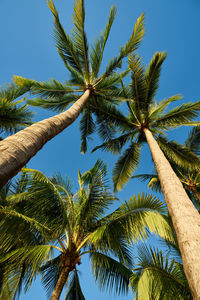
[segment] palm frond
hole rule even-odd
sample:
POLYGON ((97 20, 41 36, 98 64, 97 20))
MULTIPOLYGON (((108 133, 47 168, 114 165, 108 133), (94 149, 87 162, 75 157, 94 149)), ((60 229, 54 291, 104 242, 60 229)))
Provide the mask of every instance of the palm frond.
POLYGON ((133 143, 124 151, 124 152, 120 157, 115 165, 115 166, 113 170, 113 175, 114 189, 117 190, 121 190, 124 184, 128 183, 127 182, 131 177, 133 173, 137 167, 139 163, 140 153, 140 145, 133 143))
POLYGON ((87 150, 87 140, 91 134, 95 131, 96 126, 93 120, 89 105, 83 111, 83 113, 80 122, 81 141, 81 150, 80 148, 81 153, 85 153, 87 150))
POLYGON ((79 55, 81 66, 84 71, 84 76, 86 80, 87 84, 88 83, 89 77, 89 66, 88 51, 88 47, 86 34, 84 29, 85 19, 85 15, 84 0, 76 0, 74 6, 74 13, 72 17, 72 20, 75 26, 74 25, 73 32, 73 43, 79 55))
POLYGON ((145 111, 147 111, 149 106, 152 102, 155 96, 159 86, 159 81, 161 69, 161 67, 163 63, 166 58, 167 54, 164 52, 156 52, 151 60, 151 61, 145 73, 146 85, 146 89, 147 93, 145 103, 145 111))
POLYGON ((135 54, 130 56, 129 57, 129 67, 132 73, 131 74, 131 80, 132 78, 131 85, 132 99, 136 102, 136 106, 138 118, 142 121, 141 116, 141 112, 146 113, 146 105, 147 99, 146 101, 147 90, 147 86, 145 78, 145 73, 141 58, 139 55, 135 54))
POLYGON ((163 137, 159 136, 158 138, 157 136, 157 141, 161 149, 164 153, 168 160, 173 163, 177 166, 185 168, 198 169, 199 163, 199 158, 188 148, 183 145, 176 143, 178 142, 172 141, 167 141, 167 139, 163 137))
POLYGON ((190 148, 192 152, 196 154, 196 155, 200 155, 200 127, 198 126, 196 127, 194 127, 189 134, 189 135, 185 143, 186 147, 190 148))
POLYGON ((102 33, 100 38, 96 40, 95 44, 91 51, 90 56, 91 65, 92 73, 93 78, 96 78, 98 75, 99 71, 103 56, 104 50, 107 40, 109 36, 110 30, 112 26, 116 13, 116 8, 113 6, 112 5, 110 12, 107 24, 106 23, 106 28, 105 28, 103 33, 102 33))
POLYGON ((148 181, 148 187, 152 189, 153 191, 157 192, 161 192, 161 188, 159 179, 157 174, 138 174, 140 175, 136 175, 131 177, 132 179, 137 178, 143 182, 148 181))
POLYGON ((101 290, 110 289, 110 291, 114 291, 116 295, 123 294, 127 295, 128 291, 129 279, 131 275, 131 271, 125 266, 121 263, 110 257, 104 254, 97 252, 95 252, 91 254, 92 262, 91 260, 92 266, 92 268, 95 279, 99 284, 99 286, 101 290))
POLYGON ((121 67, 121 65, 123 58, 124 58, 136 50, 141 42, 143 38, 144 34, 144 14, 141 14, 141 15, 137 20, 136 24, 135 24, 133 32, 128 42, 121 48, 119 56, 117 56, 110 60, 105 72, 103 75, 103 77, 107 77, 111 75, 117 68, 121 67))
POLYGON ((74 47, 73 42, 69 35, 67 34, 66 33, 63 27, 60 22, 58 13, 53 2, 53 0, 47 0, 48 5, 51 11, 54 16, 54 36, 56 43, 57 48, 60 55, 64 62, 66 67, 69 65, 73 68, 81 75, 82 75, 82 69, 80 61, 79 56, 78 50, 74 47))
POLYGON ((68 283, 67 289, 67 293, 65 297, 65 300, 85 300, 85 298, 81 289, 80 282, 78 275, 78 273, 76 269, 74 269, 73 272, 70 277, 71 277, 69 282, 68 283))
POLYGON ((42 265, 40 269, 41 277, 42 277, 41 280, 43 285, 46 290, 49 297, 52 293, 56 285, 60 274, 61 268, 61 259, 60 255, 56 257, 50 260, 49 260, 42 265))
POLYGON ((163 255, 162 251, 154 250, 151 248, 149 249, 145 246, 141 245, 138 250, 139 258, 138 264, 137 268, 133 269, 133 274, 131 278, 131 285, 132 289, 136 292, 136 299, 175 299, 181 299, 179 300, 188 299, 193 299, 184 273, 182 265, 173 260, 170 261, 168 257, 163 255))
MULTIPOLYGON (((152 126, 157 127, 163 129, 174 128, 185 125, 188 126, 191 121, 198 116, 198 114, 200 110, 200 101, 196 101, 198 102, 192 103, 190 102, 182 104, 182 105, 173 109, 164 115, 160 117, 157 118, 152 124, 152 126)), ((192 123, 191 126, 193 125, 192 123)))

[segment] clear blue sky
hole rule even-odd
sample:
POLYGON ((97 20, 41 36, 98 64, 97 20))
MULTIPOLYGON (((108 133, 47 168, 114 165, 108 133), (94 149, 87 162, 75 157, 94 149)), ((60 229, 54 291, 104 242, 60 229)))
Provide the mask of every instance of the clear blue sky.
MULTIPOLYGON (((200 10, 200 0, 100 0, 85 0, 86 6, 86 25, 89 41, 93 41, 98 34, 104 28, 112 3, 116 6, 118 11, 105 52, 104 63, 118 52, 121 45, 125 43, 130 35, 137 18, 141 13, 145 11, 146 34, 139 52, 144 57, 144 62, 148 63, 155 51, 168 51, 168 57, 163 66, 159 92, 157 96, 158 100, 179 93, 184 94, 184 101, 195 101, 200 99, 199 82, 200 58, 199 60, 200 46, 199 36, 200 22, 199 14, 200 10)), ((10 82, 14 74, 38 80, 46 80, 52 78, 63 81, 68 78, 68 74, 56 50, 52 34, 52 17, 45 0, 0 0, 0 7, 1 14, 0 23, 1 38, 0 57, 0 85, 10 82)), ((92 167, 97 158, 102 158, 107 162, 110 174, 116 158, 109 154, 98 152, 92 154, 81 155, 79 151, 80 145, 80 139, 78 127, 78 121, 47 144, 29 163, 29 167, 39 169, 49 176, 58 171, 63 174, 67 174, 76 182, 78 168, 84 171, 92 167)), ((81 265, 81 282, 86 299, 133 299, 131 294, 127 297, 112 297, 107 293, 100 293, 89 272, 90 268, 87 260, 81 265)), ((74 0, 55 0, 55 4, 59 12, 63 24, 68 31, 72 28, 71 18, 74 0)), ((134 194, 147 190, 139 181, 130 181, 119 195, 122 201, 134 194)), ((44 290, 37 281, 26 295, 21 295, 20 300, 45 299, 45 294, 44 290)), ((147 148, 143 154, 143 162, 137 172, 151 172, 153 166, 147 148)), ((169 136, 183 142, 187 135, 187 129, 180 129, 179 131, 171 132, 169 136)), ((37 108, 35 120, 40 120, 52 114, 37 108)), ((91 148, 97 144, 93 141, 91 148)))

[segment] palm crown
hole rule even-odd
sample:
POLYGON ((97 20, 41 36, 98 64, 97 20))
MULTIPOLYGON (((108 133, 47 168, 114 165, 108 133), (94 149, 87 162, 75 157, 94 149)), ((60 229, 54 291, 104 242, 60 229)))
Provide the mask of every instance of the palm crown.
POLYGON ((48 178, 40 172, 35 170, 24 170, 24 176, 19 186, 17 195, 10 194, 7 200, 7 205, 3 205, 0 210, 1 218, 1 248, 5 254, 1 257, 0 262, 3 267, 3 284, 8 277, 2 291, 11 286, 12 290, 16 286, 21 285, 24 279, 27 288, 30 285, 35 274, 41 271, 44 285, 49 291, 55 290, 53 295, 57 294, 62 279, 62 288, 67 281, 68 275, 72 276, 72 280, 68 287, 68 294, 72 296, 76 289, 80 289, 78 278, 77 267, 80 263, 83 255, 89 253, 95 278, 99 281, 101 287, 114 287, 118 293, 127 291, 130 274, 131 258, 127 243, 148 236, 148 231, 158 233, 163 237, 170 238, 171 234, 170 227, 162 214, 166 212, 162 202, 150 195, 140 195, 127 200, 125 204, 121 204, 114 212, 106 215, 105 212, 115 199, 108 189, 108 184, 105 178, 106 172, 105 165, 98 160, 94 167, 83 174, 79 173, 79 188, 74 195, 68 178, 65 180, 59 176, 48 178), (52 257, 52 249, 57 249, 60 254, 56 257, 52 257), (15 233, 16 227, 20 229, 17 239, 15 233))
POLYGON ((94 149, 102 148, 115 153, 120 153, 124 145, 130 143, 129 147, 122 154, 117 162, 113 172, 113 176, 115 189, 121 189, 124 184, 129 180, 133 173, 139 162, 141 145, 146 141, 144 132, 146 128, 155 136, 158 143, 168 159, 173 162, 179 165, 184 163, 188 166, 194 165, 198 163, 198 157, 187 148, 173 141, 169 142, 163 135, 166 130, 176 128, 183 125, 190 126, 197 125, 200 123, 192 120, 197 116, 200 109, 200 102, 190 103, 184 104, 169 111, 165 112, 168 105, 173 102, 181 99, 181 95, 176 95, 157 103, 154 98, 157 92, 162 64, 166 57, 166 53, 161 52, 157 52, 153 57, 148 67, 145 69, 142 64, 141 59, 138 55, 131 55, 129 61, 129 68, 132 74, 131 76, 132 80, 129 86, 125 87, 122 82, 123 94, 127 99, 128 115, 127 117, 115 115, 116 117, 108 118, 110 122, 115 121, 115 124, 120 127, 121 135, 116 138, 108 140, 103 144, 94 149))
POLYGON ((105 122, 101 115, 101 110, 105 111, 109 110, 111 103, 116 103, 123 98, 118 88, 120 82, 120 78, 125 76, 127 72, 118 73, 117 69, 121 67, 123 59, 138 48, 144 34, 144 13, 138 18, 131 36, 127 43, 121 48, 118 55, 111 59, 103 73, 99 74, 104 51, 116 13, 116 8, 112 6, 106 27, 94 44, 89 48, 85 31, 85 12, 83 0, 76 0, 74 7, 74 13, 72 19, 74 26, 72 32, 72 37, 66 33, 60 22, 58 13, 52 0, 48 0, 48 5, 54 17, 54 35, 58 52, 70 74, 71 78, 63 84, 54 79, 47 82, 37 82, 33 80, 28 80, 21 77, 15 76, 14 81, 19 85, 29 87, 32 93, 39 95, 44 99, 35 99, 29 102, 30 104, 57 111, 63 111, 71 103, 75 102, 80 94, 86 90, 90 90, 90 95, 89 100, 85 106, 80 124, 82 139, 81 151, 85 152, 87 148, 86 142, 88 135, 92 134, 96 127, 92 117, 91 113, 95 114, 97 118, 98 130, 102 137, 108 137, 108 133, 105 128, 105 122))

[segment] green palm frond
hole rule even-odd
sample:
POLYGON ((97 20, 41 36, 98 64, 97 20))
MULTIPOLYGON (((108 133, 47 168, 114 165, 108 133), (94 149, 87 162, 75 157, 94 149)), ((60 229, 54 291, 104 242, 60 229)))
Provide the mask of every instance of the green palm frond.
POLYGON ((130 243, 132 241, 138 241, 139 239, 143 239, 147 237, 149 232, 153 233, 158 234, 162 237, 173 241, 174 239, 173 234, 171 228, 166 219, 166 218, 162 215, 166 213, 166 208, 164 204, 157 198, 150 195, 144 195, 143 193, 140 195, 132 197, 123 204, 115 211, 106 217, 101 220, 96 224, 97 228, 91 236, 90 240, 94 245, 98 245, 100 250, 104 250, 103 245, 106 250, 106 245, 109 245, 110 249, 114 249, 116 247, 112 246, 113 240, 113 236, 116 243, 120 245, 123 240, 125 240, 130 243))
POLYGON ((81 66, 84 71, 84 76, 86 80, 87 84, 88 83, 89 77, 89 67, 88 52, 88 48, 87 39, 84 28, 85 20, 85 15, 84 0, 76 0, 75 4, 74 5, 74 13, 72 17, 72 20, 74 24, 73 33, 73 43, 79 55, 81 66))
POLYGON ((131 76, 132 80, 131 84, 132 98, 136 103, 137 114, 140 120, 141 121, 142 121, 141 117, 141 113, 143 110, 146 114, 146 102, 147 88, 145 78, 145 73, 141 58, 139 55, 135 54, 130 56, 129 57, 129 67, 132 73, 131 76))
POLYGON ((165 110, 169 104, 175 101, 182 99, 182 95, 177 95, 179 94, 172 96, 171 97, 167 99, 163 99, 161 102, 157 103, 152 103, 152 104, 149 108, 148 120, 153 121, 162 115, 162 114, 165 110))
POLYGON ((135 132, 132 132, 125 134, 117 138, 108 140, 108 142, 102 144, 102 145, 96 147, 91 151, 94 152, 99 149, 106 150, 112 152, 113 154, 117 154, 120 153, 123 147, 126 143, 126 142, 131 140, 134 133, 135 132))
POLYGON ((81 153, 85 153, 87 150, 87 140, 92 133, 94 133, 96 126, 94 121, 93 120, 92 115, 90 111, 90 107, 88 105, 83 111, 83 113, 80 122, 81 141, 81 150, 80 148, 81 153))
POLYGON ((116 8, 113 6, 112 5, 110 12, 107 24, 106 23, 106 28, 105 28, 103 33, 102 33, 100 38, 96 40, 95 44, 94 45, 91 50, 90 57, 92 73, 93 78, 96 78, 98 75, 99 71, 103 56, 104 50, 107 40, 109 36, 110 30, 112 26, 116 13, 116 8))
POLYGON ((154 250, 151 248, 149 249, 145 246, 141 245, 138 250, 139 259, 137 268, 133 269, 133 274, 131 278, 131 285, 132 289, 136 292, 136 299, 153 299, 157 300, 166 299, 181 299, 179 300, 188 299, 193 299, 184 273, 182 264, 176 262, 163 255, 162 251, 154 250))
POLYGON ((117 68, 121 67, 122 59, 124 58, 136 50, 138 47, 143 38, 144 34, 144 14, 141 14, 141 15, 137 20, 136 24, 135 24, 133 32, 128 42, 121 48, 119 56, 117 56, 110 60, 105 72, 103 75, 103 77, 107 77, 114 73, 117 68))
POLYGON ((40 271, 42 279, 42 283, 47 292, 48 295, 50 296, 54 289, 58 280, 61 269, 61 258, 59 254, 56 258, 51 259, 46 262, 41 266, 40 271))
MULTIPOLYGON (((200 111, 200 101, 196 101, 198 102, 192 103, 190 102, 182 104, 182 105, 173 109, 167 113, 163 116, 157 118, 152 124, 153 127, 157 127, 163 129, 174 128, 185 125, 188 126, 191 121, 198 116, 198 112, 200 111)), ((191 124, 191 126, 198 125, 198 122, 195 122, 191 124)))
POLYGON ((24 104, 20 106, 20 104, 26 100, 26 97, 23 98, 19 100, 16 99, 28 91, 26 88, 19 88, 12 84, 8 84, 5 88, 1 88, 0 91, 0 133, 11 134, 15 133, 23 128, 32 124, 32 121, 33 113, 29 111, 27 104, 24 104))
POLYGON ((148 107, 152 102, 155 96, 159 86, 159 81, 161 69, 161 67, 163 63, 166 58, 167 54, 164 52, 156 52, 151 60, 151 61, 145 73, 146 87, 147 94, 146 96, 145 107, 145 111, 149 110, 148 109, 148 107))
POLYGON ((200 127, 198 126, 196 127, 194 127, 189 134, 189 135, 185 143, 186 147, 190 148, 192 152, 193 152, 197 155, 200 155, 200 127))
POLYGON ((59 18, 58 13, 52 0, 47 0, 49 8, 54 16, 54 36, 56 43, 57 48, 60 55, 64 62, 66 67, 68 68, 68 64, 69 65, 74 69, 81 75, 83 73, 82 70, 78 51, 75 47, 72 40, 68 34, 67 35, 63 27, 60 22, 59 18))
POLYGON ((29 185, 26 192, 21 198, 19 194, 16 199, 19 198, 19 202, 23 200, 24 209, 24 213, 28 216, 34 216, 35 219, 42 223, 47 221, 52 230, 59 227, 58 224, 60 224, 60 233, 65 227, 68 223, 68 219, 66 213, 66 209, 65 204, 61 196, 53 182, 41 172, 37 170, 29 169, 22 169, 26 174, 28 178, 29 185), (43 210, 38 210, 38 200, 42 209, 43 210))
POLYGON ((186 167, 194 169, 198 169, 199 163, 199 158, 188 148, 183 145, 176 143, 178 142, 172 141, 167 141, 167 139, 163 137, 159 136, 158 138, 157 136, 157 141, 161 149, 164 153, 168 160, 177 166, 182 167, 186 167))
POLYGON ((81 289, 80 282, 77 270, 76 269, 72 271, 74 272, 69 276, 71 277, 69 282, 68 283, 67 289, 67 293, 65 297, 65 300, 85 300, 85 298, 81 289))
POLYGON ((137 167, 139 163, 140 153, 140 145, 133 143, 132 143, 125 151, 120 157, 115 165, 115 166, 113 170, 113 175, 114 189, 117 190, 121 190, 124 184, 128 183, 127 182, 131 177, 133 173, 137 167))
POLYGON ((41 266, 46 259, 48 259, 49 255, 51 251, 52 247, 51 245, 38 245, 40 246, 35 246, 19 248, 15 250, 14 250, 0 258, 0 262, 6 262, 7 264, 5 272, 12 274, 18 267, 23 265, 25 267, 26 271, 26 281, 25 285, 27 290, 29 288, 31 284, 36 272, 39 272, 41 266))
POLYGON ((77 225, 82 227, 83 229, 87 228, 87 231, 92 225, 92 224, 102 216, 108 208, 110 204, 115 200, 114 195, 109 191, 106 177, 106 170, 105 165, 102 161, 98 160, 94 167, 90 170, 81 176, 82 181, 83 185, 87 185, 87 192, 82 188, 78 194, 79 199, 80 198, 79 203, 80 207, 79 210, 79 214, 76 221, 77 225))
POLYGON ((127 294, 128 291, 129 279, 131 275, 131 271, 125 266, 120 263, 114 259, 104 254, 97 252, 95 252, 91 254, 92 262, 91 260, 92 266, 92 268, 95 279, 99 284, 100 289, 102 290, 106 289, 110 289, 110 291, 115 291, 116 295, 123 294, 127 294))
POLYGON ((148 181, 148 187, 152 189, 153 191, 157 192, 161 192, 161 188, 159 179, 157 174, 138 174, 140 175, 136 175, 131 177, 132 179, 137 178, 143 182, 148 181))

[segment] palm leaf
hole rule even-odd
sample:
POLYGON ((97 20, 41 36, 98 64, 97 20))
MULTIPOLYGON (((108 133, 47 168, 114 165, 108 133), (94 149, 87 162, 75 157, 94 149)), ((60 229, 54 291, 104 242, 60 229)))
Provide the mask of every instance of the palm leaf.
POLYGON ((75 26, 74 25, 73 32, 73 45, 74 43, 76 49, 79 54, 80 61, 82 68, 85 72, 84 71, 84 76, 88 84, 89 76, 89 68, 88 51, 88 47, 86 34, 84 29, 85 19, 85 15, 84 0, 76 0, 74 6, 74 13, 72 17, 72 20, 75 26))
POLYGON ((140 147, 138 144, 132 143, 125 151, 120 157, 115 165, 113 172, 113 176, 114 188, 116 190, 121 190, 124 184, 128 183, 127 182, 131 177, 134 171, 137 167, 139 163, 140 147))
POLYGON ((200 155, 200 127, 194 127, 191 132, 190 132, 188 137, 185 143, 186 147, 190 148, 192 152, 196 154, 196 155, 200 155))
POLYGON ((85 298, 81 289, 80 282, 78 275, 78 273, 76 269, 74 269, 73 272, 74 273, 70 275, 71 279, 69 283, 68 281, 67 293, 65 297, 65 300, 85 300, 85 298))
POLYGON ((87 140, 90 135, 94 132, 96 127, 94 122, 92 116, 89 106, 87 106, 83 111, 83 113, 80 122, 81 141, 81 150, 80 148, 81 153, 85 153, 87 150, 87 140))
POLYGON ((82 74, 82 70, 81 65, 79 58, 79 54, 76 48, 74 47, 73 42, 69 35, 65 33, 65 31, 60 22, 58 13, 53 2, 53 0, 47 0, 48 5, 51 11, 54 16, 54 37, 56 41, 56 44, 58 51, 66 66, 67 67, 69 65, 76 70, 80 74, 82 74))
POLYGON ((141 15, 137 20, 136 24, 135 24, 133 32, 128 42, 121 48, 119 56, 117 56, 110 60, 110 61, 103 76, 103 77, 107 77, 111 75, 117 68, 121 67, 122 59, 124 58, 136 50, 138 47, 143 38, 144 34, 144 14, 141 14, 141 15))
POLYGON ((145 111, 147 111, 149 106, 154 98, 156 94, 157 90, 159 86, 159 81, 161 69, 161 67, 163 63, 166 58, 167 54, 164 52, 156 52, 151 60, 151 61, 147 69, 146 70, 145 75, 147 90, 147 92, 145 104, 145 111))
POLYGON ((157 250, 149 249, 145 246, 140 246, 138 250, 139 258, 138 267, 133 270, 133 274, 131 278, 131 285, 133 290, 136 291, 136 299, 156 299, 154 300, 161 299, 192 299, 192 296, 188 286, 187 280, 186 280, 182 265, 174 261, 175 260, 170 261, 168 257, 163 256, 162 252, 157 250))
POLYGON ((172 141, 167 141, 166 138, 159 136, 158 138, 157 136, 157 141, 161 149, 164 153, 168 160, 173 163, 177 166, 181 167, 186 168, 186 167, 194 169, 198 169, 199 163, 199 158, 188 148, 183 145, 176 143, 178 142, 172 141))
POLYGON ((182 105, 173 109, 164 115, 165 116, 160 117, 152 123, 153 128, 154 127, 163 128, 161 129, 175 128, 184 125, 189 125, 188 123, 198 116, 198 112, 200 111, 200 101, 196 101, 198 102, 192 103, 190 102, 182 104, 182 105))
POLYGON ((129 279, 131 275, 131 271, 125 266, 119 262, 112 258, 104 254, 97 252, 95 252, 91 254, 92 262, 91 260, 93 273, 96 281, 98 281, 100 289, 102 290, 106 289, 110 289, 110 291, 114 291, 117 295, 122 294, 127 294, 128 292, 129 279))
POLYGON ((108 38, 109 36, 110 30, 114 20, 116 13, 116 8, 113 6, 112 5, 110 12, 107 24, 106 23, 106 27, 100 38, 96 41, 94 46, 90 54, 90 58, 91 64, 92 74, 93 78, 96 78, 98 75, 103 56, 104 49, 108 38))

